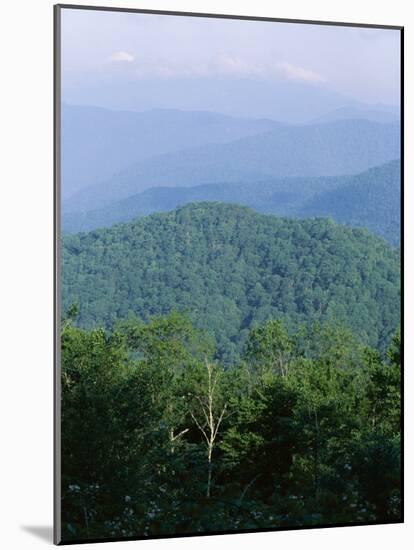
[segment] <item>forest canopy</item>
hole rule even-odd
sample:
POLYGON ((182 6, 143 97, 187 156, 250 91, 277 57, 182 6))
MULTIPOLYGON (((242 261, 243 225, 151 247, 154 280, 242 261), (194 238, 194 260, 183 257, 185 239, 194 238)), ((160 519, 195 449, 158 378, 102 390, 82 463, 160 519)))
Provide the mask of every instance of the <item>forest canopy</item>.
POLYGON ((75 327, 69 317, 62 324, 62 463, 63 532, 65 540, 266 529, 299 526, 399 521, 401 516, 400 471, 400 340, 398 331, 384 356, 361 343, 346 329, 325 324, 299 328, 291 336, 280 320, 268 320, 250 331, 239 362, 225 368, 215 360, 211 341, 182 314, 174 313, 145 322, 131 322, 111 333, 99 328, 86 330, 75 327))
POLYGON ((400 420, 400 251, 364 229, 341 226, 328 219, 294 220, 259 214, 245 207, 203 201, 108 228, 62 238, 62 309, 66 312, 62 324, 62 527, 65 541, 118 537, 146 537, 175 534, 268 529, 300 526, 401 521, 400 420))
POLYGON ((62 296, 63 310, 75 302, 79 307, 77 325, 86 328, 101 326, 107 329, 128 318, 146 320, 155 315, 164 315, 172 311, 187 312, 194 326, 208 332, 214 340, 219 361, 230 363, 238 359, 252 325, 271 319, 282 319, 291 333, 299 325, 326 321, 347 326, 365 343, 382 350, 388 345, 400 319, 400 253, 366 230, 344 227, 326 219, 293 220, 258 214, 248 208, 220 203, 194 203, 167 213, 160 213, 109 228, 64 237, 62 249, 62 296))

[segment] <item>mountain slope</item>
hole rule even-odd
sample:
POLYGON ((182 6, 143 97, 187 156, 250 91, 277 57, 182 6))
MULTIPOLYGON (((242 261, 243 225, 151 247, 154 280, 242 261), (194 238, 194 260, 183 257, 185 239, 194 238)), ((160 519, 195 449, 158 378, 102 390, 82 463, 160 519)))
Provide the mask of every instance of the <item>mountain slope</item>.
POLYGON ((313 123, 327 123, 339 120, 356 119, 363 119, 381 123, 393 123, 399 121, 399 112, 398 108, 391 110, 381 110, 370 107, 354 106, 349 106, 336 109, 321 116, 314 120, 313 123))
POLYGON ((64 237, 62 251, 62 279, 63 311, 74 301, 79 307, 79 323, 83 326, 108 325, 131 314, 144 318, 174 310, 188 311, 194 323, 210 332, 216 340, 220 357, 229 361, 241 350, 246 333, 251 325, 271 317, 284 319, 292 328, 303 322, 330 320, 343 322, 353 329, 361 338, 372 345, 383 345, 399 323, 399 260, 397 252, 364 230, 339 226, 328 220, 292 220, 257 214, 248 208, 218 203, 195 203, 175 210, 88 233, 64 237))
POLYGON ((85 211, 100 208, 116 200, 121 200, 151 187, 193 186, 213 182, 259 181, 277 177, 296 176, 325 176, 355 173, 400 157, 400 133, 398 124, 382 124, 360 120, 352 120, 318 125, 294 126, 281 126, 275 130, 220 145, 208 145, 159 156, 138 163, 104 183, 88 187, 62 203, 63 212, 85 211))
POLYGON ((190 202, 209 201, 218 201, 248 206, 262 213, 270 213, 282 216, 307 217, 331 217, 339 223, 368 228, 373 233, 383 237, 392 244, 399 244, 400 233, 400 161, 394 161, 352 176, 309 178, 284 178, 272 181, 249 183, 227 183, 209 184, 186 188, 182 187, 172 188, 164 187, 148 189, 138 194, 123 200, 114 202, 104 208, 86 212, 62 214, 62 231, 68 233, 91 230, 100 227, 106 227, 116 223, 128 221, 136 217, 150 214, 154 212, 167 211, 190 202))
POLYGON ((192 187, 157 187, 148 189, 140 193, 119 201, 114 201, 104 208, 83 212, 70 212, 62 215, 62 230, 66 233, 75 233, 81 231, 89 231, 96 228, 109 226, 115 223, 129 221, 135 217, 148 215, 154 212, 167 211, 190 202, 211 201, 218 201, 248 206, 260 212, 287 216, 292 214, 308 200, 316 194, 328 189, 333 189, 349 180, 349 176, 336 177, 304 178, 283 178, 275 180, 250 183, 243 182, 206 184, 192 187))
POLYGON ((356 176, 350 181, 336 189, 319 194, 313 198, 299 210, 298 215, 302 217, 321 216, 333 218, 336 222, 358 227, 364 227, 376 234, 381 236, 391 243, 397 245, 400 241, 400 221, 401 215, 400 192, 401 182, 400 161, 394 161, 383 166, 374 168, 356 176))
MULTIPOLYGON (((120 73, 116 72, 111 79, 105 80, 105 87, 99 80, 89 83, 88 87, 76 85, 71 87, 65 86, 63 96, 64 102, 74 104, 87 103, 113 109, 127 109, 131 111, 140 111, 158 108, 169 109, 173 106, 178 109, 195 111, 206 110, 243 118, 247 112, 253 118, 269 117, 282 122, 300 124, 322 116, 329 111, 351 106, 365 108, 367 104, 358 102, 330 89, 307 82, 283 78, 275 79, 259 79, 248 77, 208 77, 198 78, 181 76, 176 79, 172 76, 165 81, 167 85, 161 85, 158 78, 137 79, 129 77, 127 87, 124 81, 120 83, 120 73)), ((385 110, 388 106, 378 105, 371 105, 374 110, 385 110)))
POLYGON ((210 143, 226 143, 247 136, 264 132, 279 127, 278 123, 272 120, 235 118, 215 113, 199 111, 192 112, 169 109, 156 109, 144 112, 118 111, 94 107, 63 104, 61 124, 62 140, 62 196, 66 198, 86 186, 108 179, 114 174, 134 163, 153 156, 210 143))

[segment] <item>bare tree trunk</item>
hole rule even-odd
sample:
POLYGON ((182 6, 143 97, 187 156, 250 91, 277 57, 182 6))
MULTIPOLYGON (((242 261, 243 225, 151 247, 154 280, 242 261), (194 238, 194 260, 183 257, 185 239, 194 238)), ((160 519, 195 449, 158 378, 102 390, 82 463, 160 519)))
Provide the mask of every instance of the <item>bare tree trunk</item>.
POLYGON ((212 447, 210 446, 208 450, 208 475, 207 482, 206 497, 210 499, 211 494, 211 490, 212 472, 212 447))
POLYGON ((228 406, 225 403, 220 413, 217 417, 215 411, 215 398, 217 386, 220 374, 213 372, 213 365, 206 361, 207 377, 207 381, 206 394, 202 396, 195 396, 199 402, 203 420, 200 420, 194 412, 190 410, 190 414, 198 428, 201 432, 206 442, 207 450, 207 455, 208 469, 206 491, 206 497, 210 499, 211 493, 213 461, 213 453, 218 433, 219 428, 225 415, 228 406))
POLYGON ((180 438, 186 433, 189 431, 189 427, 184 429, 180 432, 176 434, 174 434, 174 430, 172 427, 170 430, 170 437, 171 449, 171 453, 173 454, 175 449, 174 444, 175 441, 180 438))

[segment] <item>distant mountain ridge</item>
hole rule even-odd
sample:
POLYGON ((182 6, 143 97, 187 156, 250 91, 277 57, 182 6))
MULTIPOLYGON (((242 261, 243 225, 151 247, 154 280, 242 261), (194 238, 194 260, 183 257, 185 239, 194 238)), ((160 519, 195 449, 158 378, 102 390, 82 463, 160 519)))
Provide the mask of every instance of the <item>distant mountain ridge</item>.
POLYGON ((136 217, 148 215, 154 212, 167 211, 190 202, 211 201, 218 201, 249 206, 260 212, 287 215, 294 213, 298 205, 302 205, 306 199, 325 189, 331 189, 348 180, 348 177, 322 177, 318 178, 284 178, 273 180, 250 182, 223 182, 198 185, 193 187, 153 187, 119 201, 115 201, 100 209, 83 212, 69 212, 62 215, 62 231, 72 233, 82 231, 88 231, 96 228, 108 226, 115 223, 128 221, 136 217))
POLYGON ((206 110, 242 118, 246 113, 255 118, 269 118, 289 124, 303 124, 339 108, 356 107, 361 109, 394 110, 394 105, 372 105, 364 103, 326 87, 307 82, 288 79, 261 79, 259 83, 257 79, 245 77, 227 78, 223 76, 214 78, 205 77, 201 79, 188 77, 169 78, 166 85, 160 85, 159 79, 140 79, 134 82, 129 79, 127 89, 115 78, 104 87, 98 81, 86 90, 75 86, 71 89, 65 88, 63 97, 64 101, 72 104, 87 103, 111 109, 127 109, 131 111, 141 111, 156 108, 169 109, 173 107, 178 109, 195 111, 206 110))
POLYGON ((301 217, 323 216, 333 218, 336 222, 358 227, 364 227, 395 245, 399 244, 401 228, 401 170, 400 161, 396 160, 385 165, 373 168, 361 174, 356 175, 347 182, 335 189, 318 194, 308 201, 297 213, 301 217))
POLYGON ((206 145, 154 157, 135 164, 103 183, 87 187, 62 203, 62 212, 86 211, 103 207, 113 201, 121 200, 151 187, 183 187, 215 182, 258 181, 289 176, 321 176, 353 174, 400 157, 400 124, 383 124, 361 120, 350 120, 317 125, 295 126, 280 126, 275 130, 247 137, 225 144, 206 145))
POLYGON ((313 120, 312 123, 318 123, 331 122, 339 120, 362 119, 382 123, 396 123, 399 119, 399 111, 397 108, 393 109, 389 108, 390 109, 370 108, 364 108, 360 106, 349 106, 336 109, 325 114, 313 120))
POLYGON ((155 109, 143 112, 119 111, 94 107, 62 104, 61 118, 62 150, 62 196, 66 198, 86 186, 104 181, 133 163, 146 159, 153 156, 211 143, 226 143, 244 137, 268 131, 278 127, 280 123, 267 119, 237 118, 206 111, 182 111, 174 109, 155 109))
POLYGON ((171 188, 165 187, 151 188, 131 197, 112 203, 104 208, 81 213, 69 213, 62 215, 62 231, 71 233, 109 226, 116 223, 129 221, 138 216, 143 216, 156 212, 167 211, 190 202, 209 201, 218 201, 249 206, 259 212, 294 217, 332 217, 336 222, 359 227, 365 227, 393 244, 398 244, 400 236, 400 161, 396 160, 352 176, 309 178, 287 178, 270 181, 250 183, 217 183, 185 188, 181 187, 171 188))

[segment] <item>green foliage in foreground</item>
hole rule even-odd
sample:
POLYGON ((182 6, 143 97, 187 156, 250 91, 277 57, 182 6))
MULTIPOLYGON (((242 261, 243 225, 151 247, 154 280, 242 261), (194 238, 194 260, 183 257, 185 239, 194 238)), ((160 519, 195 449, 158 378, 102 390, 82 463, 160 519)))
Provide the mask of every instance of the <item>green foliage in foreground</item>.
POLYGON ((348 228, 323 219, 293 220, 258 214, 247 208, 220 203, 199 203, 188 205, 168 213, 157 214, 106 229, 65 237, 62 246, 62 290, 63 310, 73 303, 79 304, 78 325, 87 329, 96 326, 112 327, 118 320, 131 316, 146 320, 153 315, 164 315, 173 310, 188 311, 194 326, 209 331, 217 344, 218 358, 229 364, 238 359, 253 321, 261 323, 268 319, 282 319, 292 331, 298 324, 312 322, 338 322, 347 326, 367 344, 382 349, 387 346, 400 318, 400 285, 399 252, 365 230, 348 228))
POLYGON ((132 536, 144 536, 341 523, 400 520, 400 374, 398 333, 385 357, 358 342, 348 330, 318 324, 310 329, 299 328, 291 337, 279 320, 269 320, 249 332, 241 363, 225 368, 213 360, 212 343, 184 317, 175 313, 143 323, 129 322, 114 332, 78 329, 67 319, 62 328, 62 515, 64 540, 132 536))

